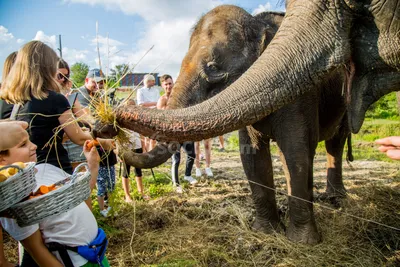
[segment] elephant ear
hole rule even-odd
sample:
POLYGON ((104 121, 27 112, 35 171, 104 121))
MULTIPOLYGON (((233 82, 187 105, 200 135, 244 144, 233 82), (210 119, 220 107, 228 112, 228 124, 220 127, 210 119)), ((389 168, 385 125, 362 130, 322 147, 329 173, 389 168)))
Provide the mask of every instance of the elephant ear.
POLYGON ((285 13, 283 12, 271 12, 267 11, 269 12, 263 12, 256 15, 255 18, 264 24, 264 30, 263 28, 260 44, 259 54, 261 55, 272 40, 274 36, 278 30, 282 22, 285 15, 285 13))
POLYGON ((349 120, 352 132, 357 133, 360 129, 363 123, 366 111, 370 106, 381 97, 393 91, 400 89, 400 37, 399 33, 400 29, 400 9, 397 5, 398 1, 380 1, 374 0, 368 5, 361 5, 356 1, 349 1, 348 4, 354 12, 361 15, 353 17, 353 25, 351 33, 352 45, 352 51, 351 60, 354 62, 355 70, 351 85, 351 99, 349 107, 349 120))

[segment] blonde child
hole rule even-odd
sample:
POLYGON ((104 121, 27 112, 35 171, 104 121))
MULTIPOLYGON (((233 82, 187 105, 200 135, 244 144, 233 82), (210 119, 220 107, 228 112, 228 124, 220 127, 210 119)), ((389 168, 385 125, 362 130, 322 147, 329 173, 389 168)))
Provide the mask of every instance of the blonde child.
MULTIPOLYGON (((38 234, 41 241, 41 237, 47 245, 56 243, 62 246, 72 247, 87 246, 99 236, 98 228, 96 220, 86 204, 83 201, 80 205, 62 214, 48 217, 38 224, 26 227, 19 227, 13 219, 5 218, 0 218, 1 225, 12 237, 21 242, 35 260, 41 266, 38 259, 44 258, 40 251, 32 250, 37 244, 28 243, 25 247, 24 240, 33 238, 38 234)), ((0 165, 8 165, 17 162, 27 162, 36 161, 36 145, 30 141, 28 133, 21 127, 13 134, 12 147, 0 151, 0 165)), ((61 169, 49 164, 37 164, 37 169, 36 178, 38 186, 43 185, 49 185, 64 179, 69 175, 61 169)), ((96 264, 89 261, 81 255, 67 248, 66 254, 68 258, 63 257, 59 248, 52 253, 68 267, 67 260, 69 259, 73 266, 100 266, 100 264, 96 264)), ((95 147, 89 149, 86 141, 84 147, 84 151, 92 177, 91 178, 92 182, 96 180, 99 166, 99 156, 95 147)), ((105 256, 101 261, 102 266, 110 266, 105 256)), ((0 131, 0 139, 4 138, 4 133, 0 131)), ((55 262, 54 265, 45 265, 48 266, 62 266, 55 262)), ((52 258, 50 253, 50 259, 52 258)))
MULTIPOLYGON (((62 266, 62 264, 48 251, 47 247, 43 243, 40 231, 37 229, 29 236, 24 236, 18 235, 16 240, 20 241, 27 251, 32 255, 34 255, 34 258, 37 264, 41 266, 51 267, 52 266, 62 266)), ((0 153, 3 154, 15 147, 19 145, 20 140, 24 140, 27 134, 25 129, 29 126, 26 122, 20 122, 0 121, 0 153)), ((0 266, 11 267, 15 265, 8 262, 5 257, 3 249, 2 231, 1 222, 0 225, 0 266)), ((30 265, 29 263, 25 263, 25 265, 30 265)))

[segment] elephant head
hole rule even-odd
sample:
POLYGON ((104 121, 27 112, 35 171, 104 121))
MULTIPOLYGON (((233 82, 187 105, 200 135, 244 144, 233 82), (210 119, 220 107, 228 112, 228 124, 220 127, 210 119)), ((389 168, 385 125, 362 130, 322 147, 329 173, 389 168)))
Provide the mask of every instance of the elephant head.
MULTIPOLYGON (((246 71, 262 53, 275 34, 283 18, 284 13, 278 12, 264 12, 254 17, 239 7, 227 5, 215 9, 204 15, 194 27, 191 37, 189 49, 182 63, 180 74, 174 87, 168 103, 168 109, 175 109, 195 105, 215 95, 220 92, 232 83, 246 71)), ((143 154, 137 154, 131 151, 121 155, 130 165, 142 168, 149 168, 157 166, 170 158, 173 148, 168 148, 165 143, 159 143, 154 150, 143 154)), ((111 129, 105 130, 112 135, 117 134, 111 129)))
POLYGON ((202 102, 210 98, 219 93, 240 77, 256 60, 264 50, 275 34, 283 18, 284 13, 269 12, 265 12, 254 17, 241 8, 229 5, 225 5, 216 8, 204 15, 194 27, 190 41, 189 49, 182 63, 179 76, 174 87, 170 98, 168 102, 168 108, 173 109, 191 106, 202 102))
MULTIPOLYGON (((223 134, 254 123, 313 89, 336 70, 345 66, 348 70, 347 95, 349 103, 349 119, 352 132, 358 132, 362 124, 366 109, 375 101, 385 94, 398 89, 400 84, 400 6, 398 0, 293 0, 287 2, 287 12, 280 28, 271 42, 261 55, 248 70, 226 89, 222 91, 216 87, 215 92, 195 96, 195 101, 189 99, 188 103, 204 100, 207 95, 217 95, 199 104, 181 109, 162 110, 146 109, 136 107, 120 108, 116 110, 117 121, 120 126, 134 130, 148 136, 154 136, 158 139, 168 141, 177 140, 181 141, 200 140, 223 134)), ((185 73, 191 73, 192 69, 197 68, 196 64, 202 64, 208 72, 203 73, 204 78, 208 77, 211 83, 222 78, 230 78, 219 69, 224 65, 218 60, 223 59, 216 48, 214 56, 205 62, 185 61, 182 67, 185 73)), ((171 99, 171 106, 179 107, 185 104, 171 99)), ((188 81, 189 87, 194 87, 198 81, 188 81)), ((235 51, 241 47, 234 47, 235 51)))

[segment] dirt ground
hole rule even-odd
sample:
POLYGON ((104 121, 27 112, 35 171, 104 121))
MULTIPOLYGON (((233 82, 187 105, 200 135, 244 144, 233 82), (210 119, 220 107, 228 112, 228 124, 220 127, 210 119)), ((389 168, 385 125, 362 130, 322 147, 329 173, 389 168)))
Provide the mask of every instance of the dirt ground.
MULTIPOLYGON (((198 185, 194 187, 184 184, 184 192, 181 196, 174 192, 169 192, 148 202, 137 201, 132 205, 121 203, 116 218, 98 218, 99 223, 110 235, 110 244, 107 255, 112 266, 400 266, 400 162, 369 161, 357 159, 350 165, 345 162, 343 168, 343 175, 348 194, 339 207, 329 202, 316 201, 315 210, 317 225, 323 237, 323 242, 315 247, 292 243, 281 233, 270 235, 252 231, 251 224, 254 219, 254 208, 251 197, 250 189, 242 168, 238 152, 234 151, 219 152, 214 148, 212 159, 213 178, 202 177, 198 185)), ((286 185, 281 162, 277 155, 273 155, 273 165, 278 204, 283 221, 287 224, 287 210, 286 185)), ((325 154, 315 156, 314 171, 314 191, 316 196, 324 192, 326 184, 325 154)), ((16 261, 16 244, 6 236, 6 255, 16 261)), ((169 174, 170 162, 155 169, 155 172, 169 174)), ((179 173, 183 173, 183 162, 179 173)))

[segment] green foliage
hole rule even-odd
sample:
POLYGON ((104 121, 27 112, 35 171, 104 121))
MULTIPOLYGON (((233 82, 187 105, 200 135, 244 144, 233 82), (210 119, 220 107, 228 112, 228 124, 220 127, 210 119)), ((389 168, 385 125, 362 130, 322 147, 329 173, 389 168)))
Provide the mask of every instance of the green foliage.
POLYGON ((116 78, 118 80, 127 73, 130 73, 130 68, 128 64, 120 64, 115 66, 116 78))
POLYGON ((239 138, 238 133, 239 132, 235 131, 229 137, 227 141, 227 147, 229 150, 238 151, 239 151, 239 138))
POLYGON ((399 118, 397 101, 396 96, 396 92, 393 92, 387 95, 386 95, 376 102, 367 110, 366 114, 366 118, 379 119, 377 118, 386 119, 397 119, 399 118))
MULTIPOLYGON (((110 75, 109 80, 113 82, 112 83, 111 86, 115 84, 118 81, 127 73, 131 73, 130 69, 129 64, 119 64, 121 65, 116 65, 115 68, 110 70, 110 75)), ((117 87, 120 85, 120 81, 118 84, 113 87, 117 87)))
MULTIPOLYGON (((358 134, 352 134, 352 147, 354 159, 357 160, 363 159, 364 160, 376 160, 392 162, 392 160, 387 157, 386 154, 379 152, 374 142, 377 139, 389 136, 398 135, 400 134, 400 122, 386 119, 373 120, 369 119, 370 120, 365 121, 363 125, 358 134)), ((325 142, 321 141, 318 145, 316 152, 318 154, 326 154, 325 146, 325 142)), ((343 158, 347 157, 346 156, 347 150, 347 144, 344 151, 343 158)))
POLYGON ((73 64, 70 69, 71 69, 71 77, 70 77, 73 83, 73 87, 76 88, 83 86, 87 74, 89 70, 89 66, 86 64, 82 62, 78 62, 74 64, 73 64))
MULTIPOLYGON (((227 146, 226 146, 228 150, 237 151, 241 150, 240 149, 240 145, 238 131, 235 131, 231 133, 227 140, 227 146)), ((272 154, 277 154, 279 151, 279 149, 276 143, 277 142, 270 142, 270 150, 272 154)))

